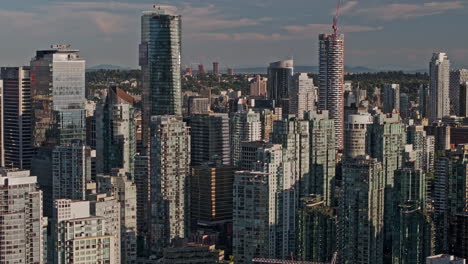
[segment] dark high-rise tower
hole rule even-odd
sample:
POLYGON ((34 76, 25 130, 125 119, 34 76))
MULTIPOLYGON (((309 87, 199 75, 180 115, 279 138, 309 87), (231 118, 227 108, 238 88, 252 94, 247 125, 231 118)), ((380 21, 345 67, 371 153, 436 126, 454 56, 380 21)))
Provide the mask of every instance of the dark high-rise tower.
POLYGON ((335 33, 331 35, 325 34, 321 34, 319 37, 320 43, 319 58, 319 91, 318 110, 328 110, 330 119, 334 119, 335 123, 336 145, 337 149, 343 149, 344 110, 344 35, 335 33))
POLYGON ((148 143, 149 135, 149 126, 151 115, 182 115, 181 84, 181 16, 172 14, 166 10, 160 8, 150 11, 145 11, 142 16, 141 21, 141 33, 140 56, 139 63, 142 69, 143 103, 143 142, 146 148, 148 143))
POLYGON ((1 68, 1 79, 3 79, 3 107, 2 111, 3 117, 3 134, 4 164, 8 167, 18 168, 24 170, 30 169, 32 156, 33 156, 31 120, 31 100, 30 77, 29 67, 11 67, 11 68, 1 68))
POLYGON ((270 100, 275 100, 277 106, 287 107, 285 104, 289 97, 289 90, 292 83, 293 71, 293 59, 271 63, 268 69, 268 96, 270 100))

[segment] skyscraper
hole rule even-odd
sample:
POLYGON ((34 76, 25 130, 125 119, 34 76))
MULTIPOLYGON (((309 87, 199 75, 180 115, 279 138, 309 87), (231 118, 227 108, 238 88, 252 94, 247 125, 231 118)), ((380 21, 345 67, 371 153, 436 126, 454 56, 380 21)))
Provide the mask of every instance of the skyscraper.
POLYGON ((240 156, 241 152, 241 143, 244 141, 257 141, 261 139, 261 128, 260 115, 256 113, 251 110, 248 112, 238 112, 233 114, 230 119, 230 131, 231 139, 230 143, 231 153, 231 164, 236 167, 239 165, 240 156))
POLYGON ((245 171, 239 171, 234 174, 233 205, 233 255, 236 256, 236 263, 252 263, 252 258, 269 256, 270 248, 270 242, 273 242, 272 232, 270 230, 270 221, 276 217, 270 215, 269 204, 271 203, 269 191, 269 173, 245 171))
POLYGON ((52 179, 53 185, 52 194, 54 200, 59 199, 86 200, 86 186, 87 182, 91 181, 91 150, 90 148, 80 144, 74 144, 69 146, 58 146, 53 150, 52 157, 52 179))
POLYGON ((430 111, 429 116, 432 120, 436 119, 440 119, 446 116, 450 115, 450 100, 449 96, 450 86, 450 62, 448 58, 446 53, 434 53, 430 63, 430 74, 429 103, 430 103, 429 107, 430 111))
POLYGON ((30 77, 29 67, 11 67, 11 68, 1 68, 1 79, 3 79, 3 109, 2 107, 3 122, 2 126, 3 130, 4 163, 6 167, 25 169, 30 169, 31 165, 31 160, 33 155, 31 121, 31 100, 30 77))
POLYGON ((212 163, 220 162, 225 165, 229 165, 231 161, 230 158, 230 144, 229 115, 220 113, 218 114, 195 115, 188 118, 188 124, 191 128, 191 166, 199 166, 206 162, 214 162, 212 163))
POLYGON ((344 149, 343 153, 345 158, 357 158, 355 157, 366 155, 367 151, 368 142, 370 133, 370 127, 373 121, 371 114, 357 114, 353 115, 348 115, 345 126, 345 132, 344 149))
POLYGON ((255 75, 257 76, 253 79, 252 80, 250 84, 250 96, 261 97, 263 97, 267 95, 267 89, 268 79, 266 78, 261 77, 260 75, 255 75))
POLYGON ((288 109, 288 104, 287 104, 289 97, 289 92, 294 71, 293 64, 293 60, 289 59, 271 63, 268 69, 268 98, 275 101, 277 105, 283 107, 283 109, 288 109))
POLYGON ((113 168, 123 168, 129 175, 133 175, 134 171, 134 158, 136 151, 136 144, 134 116, 133 98, 121 89, 114 87, 109 89, 109 93, 104 104, 97 105, 95 113, 96 137, 96 165, 97 173, 109 174, 113 168))
POLYGON ((360 156, 355 159, 349 159, 343 163, 343 194, 339 210, 339 223, 338 238, 340 242, 338 249, 341 263, 372 263, 378 264, 383 262, 383 231, 384 209, 384 189, 385 183, 383 175, 381 163, 374 159, 364 156, 360 156))
POLYGON ((157 255, 162 254, 163 247, 167 247, 172 240, 177 237, 184 238, 188 232, 188 192, 187 183, 190 172, 190 138, 189 129, 179 116, 153 116, 152 121, 151 158, 151 198, 150 203, 151 207, 150 219, 148 219, 150 226, 150 238, 152 251, 157 255))
POLYGON ((0 169, 0 204, 3 204, 0 208, 0 241, 0 262, 7 263, 43 264, 47 262, 44 261, 46 240, 44 229, 47 224, 47 218, 43 217, 42 202, 42 191, 38 189, 36 176, 30 176, 29 171, 10 170, 0 169))
POLYGON ((79 56, 79 50, 70 49, 70 45, 56 45, 47 50, 41 50, 36 52, 36 57, 32 59, 30 71, 31 87, 33 134, 34 147, 47 146, 53 146, 61 144, 70 144, 76 140, 84 142, 86 133, 85 128, 85 111, 84 107, 85 99, 85 60, 79 56))
POLYGON ((463 83, 465 84, 460 85, 459 102, 459 115, 463 117, 468 117, 468 82, 463 83))
POLYGON ((310 160, 309 164, 310 168, 310 175, 308 185, 307 193, 320 195, 324 201, 326 206, 331 206, 334 195, 336 167, 336 153, 335 136, 334 121, 328 118, 328 111, 318 112, 306 113, 305 119, 309 121, 309 128, 310 160))
POLYGON ((329 110, 329 117, 335 121, 336 147, 338 149, 343 149, 344 109, 344 35, 335 33, 331 35, 325 34, 321 34, 319 37, 320 43, 319 58, 319 89, 318 110, 329 110))
POLYGON ((315 101, 316 103, 316 87, 314 86, 313 79, 309 77, 307 73, 298 73, 293 76, 293 78, 290 93, 290 99, 289 114, 296 114, 299 119, 303 119, 304 112, 310 112, 316 110, 315 101))
POLYGON ((213 69, 212 71, 213 75, 219 75, 219 63, 217 62, 213 62, 213 69))
POLYGON ((169 10, 158 9, 143 12, 141 19, 141 35, 140 54, 139 64, 142 70, 143 117, 142 121, 144 146, 148 148, 149 140, 150 118, 154 115, 182 115, 181 78, 181 40, 182 28, 180 15, 171 14, 169 10))
POLYGON ((468 70, 466 69, 460 69, 456 70, 450 71, 450 89, 449 96, 450 94, 451 114, 453 114, 459 116, 461 115, 460 102, 459 97, 460 99, 461 94, 460 93, 460 85, 465 84, 468 80, 468 70))
POLYGON ((383 94, 384 99, 383 112, 386 113, 391 113, 394 111, 392 110, 400 111, 400 85, 398 84, 385 84, 383 90, 384 96, 383 94))

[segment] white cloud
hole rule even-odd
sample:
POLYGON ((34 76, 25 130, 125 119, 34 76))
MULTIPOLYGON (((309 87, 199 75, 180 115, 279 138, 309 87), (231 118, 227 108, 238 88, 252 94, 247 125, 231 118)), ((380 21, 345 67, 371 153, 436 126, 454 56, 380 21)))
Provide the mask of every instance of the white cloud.
POLYGON ((395 3, 377 7, 357 8, 357 3, 350 6, 345 12, 350 15, 361 16, 387 21, 402 19, 409 19, 440 14, 464 8, 465 4, 460 1, 448 1, 443 2, 430 2, 414 4, 405 4, 395 3))

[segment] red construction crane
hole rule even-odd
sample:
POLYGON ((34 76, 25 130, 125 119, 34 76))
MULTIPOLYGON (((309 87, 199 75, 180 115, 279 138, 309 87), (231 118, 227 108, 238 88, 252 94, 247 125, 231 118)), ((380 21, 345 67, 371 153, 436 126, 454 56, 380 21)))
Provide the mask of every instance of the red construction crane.
POLYGON ((336 9, 336 13, 333 20, 333 29, 335 37, 337 35, 338 27, 338 20, 340 13, 341 4, 341 0, 338 0, 337 8, 336 9))

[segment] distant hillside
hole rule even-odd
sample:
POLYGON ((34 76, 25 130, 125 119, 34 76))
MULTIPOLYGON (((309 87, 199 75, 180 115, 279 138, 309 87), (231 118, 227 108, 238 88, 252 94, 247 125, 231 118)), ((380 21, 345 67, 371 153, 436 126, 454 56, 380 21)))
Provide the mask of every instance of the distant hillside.
POLYGON ((127 67, 118 66, 116 65, 103 64, 94 66, 91 67, 86 69, 86 71, 90 71, 107 70, 131 70, 131 68, 127 67))
MULTIPOLYGON (((351 67, 345 66, 345 71, 351 73, 372 73, 379 72, 379 70, 369 68, 365 67, 351 67)), ((243 68, 235 69, 236 74, 237 73, 263 73, 261 74, 267 73, 267 68, 265 67, 252 67, 250 68, 243 68)), ((318 66, 295 66, 294 69, 295 72, 303 72, 318 73, 318 66)))

